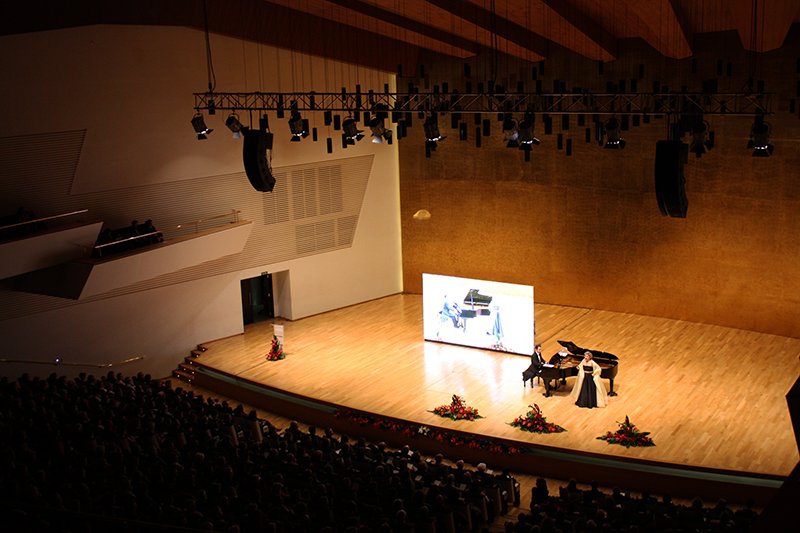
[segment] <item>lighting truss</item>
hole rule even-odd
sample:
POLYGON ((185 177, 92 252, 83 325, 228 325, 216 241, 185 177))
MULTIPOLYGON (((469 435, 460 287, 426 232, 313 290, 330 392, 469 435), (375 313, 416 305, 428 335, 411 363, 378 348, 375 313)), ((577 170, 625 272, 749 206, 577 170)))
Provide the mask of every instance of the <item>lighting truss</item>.
POLYGON ((464 94, 436 92, 432 93, 344 92, 336 93, 269 93, 261 92, 239 93, 220 93, 216 92, 194 93, 194 106, 195 110, 259 111, 289 110, 288 102, 294 102, 298 111, 328 111, 348 113, 370 111, 379 106, 385 106, 391 112, 445 112, 469 114, 507 112, 528 112, 558 115, 587 114, 609 115, 618 114, 636 114, 645 116, 674 115, 691 115, 762 116, 771 114, 771 94, 765 93, 547 93, 464 94))

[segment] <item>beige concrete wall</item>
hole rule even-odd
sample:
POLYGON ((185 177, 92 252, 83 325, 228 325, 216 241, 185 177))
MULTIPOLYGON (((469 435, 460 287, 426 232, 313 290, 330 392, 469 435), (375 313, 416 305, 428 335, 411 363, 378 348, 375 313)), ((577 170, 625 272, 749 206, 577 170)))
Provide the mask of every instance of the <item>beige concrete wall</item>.
MULTIPOLYGON (((177 27, 94 26, 0 37, 0 100, 7 102, 0 120, 0 210, 13 212, 21 205, 43 216, 88 207, 90 215, 116 228, 151 217, 158 229, 238 209, 242 219, 253 220, 253 231, 242 253, 169 274, 80 302, 0 290, 0 334, 8 357, 51 361, 56 347, 62 358, 103 364, 135 354, 145 355, 148 362, 127 368, 166 376, 196 343, 242 332, 239 280, 270 272, 286 271, 291 302, 280 307, 296 319, 402 291, 397 145, 363 143, 343 151, 338 133, 324 126, 322 113, 306 116, 319 131, 320 142, 291 143, 287 122, 270 113, 270 124, 275 136, 272 166, 279 180, 274 193, 255 192, 244 175, 241 140, 235 141, 224 124, 227 111, 204 117, 214 131, 206 141, 197 141, 189 121, 194 113, 192 93, 207 90, 204 33, 177 27), (276 211, 289 212, 308 173, 333 166, 342 168, 342 201, 350 218, 359 217, 350 240, 299 252, 296 234, 297 225, 332 222, 334 215, 288 215, 276 222, 276 211), (336 138, 334 154, 326 154, 325 137, 336 138)), ((217 91, 338 91, 359 82, 365 92, 393 82, 393 75, 220 36, 211 36, 217 91)), ((239 113, 242 123, 251 123, 248 114, 239 113)))

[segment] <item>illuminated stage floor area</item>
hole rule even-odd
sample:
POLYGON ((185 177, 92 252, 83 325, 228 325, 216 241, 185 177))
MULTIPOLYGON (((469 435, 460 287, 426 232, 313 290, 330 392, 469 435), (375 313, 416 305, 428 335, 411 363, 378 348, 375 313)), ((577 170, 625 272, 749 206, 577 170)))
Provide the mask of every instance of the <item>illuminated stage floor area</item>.
POLYGON ((798 452, 785 399, 800 370, 800 340, 716 326, 628 314, 543 304, 535 305, 536 342, 542 344, 546 359, 559 350, 558 339, 618 355, 619 367, 614 387, 617 394, 604 409, 579 409, 568 397, 575 377, 551 397, 544 397, 542 385, 524 387, 520 373, 529 365, 529 357, 423 340, 422 295, 398 294, 296 321, 276 321, 284 326, 286 359, 275 362, 265 360, 273 333, 272 323, 249 325, 244 334, 206 343, 201 363, 266 386, 345 407, 414 422, 549 447, 674 464, 752 473, 787 476, 798 462, 798 452), (595 438, 615 429, 626 416, 641 430, 649 431, 657 446, 642 448, 617 447, 595 438), (531 404, 538 404, 549 421, 568 429, 565 433, 537 434, 522 432, 508 423, 526 412, 531 404), (449 403, 452 395, 459 394, 484 417, 474 421, 449 421, 430 412, 434 407, 449 403))

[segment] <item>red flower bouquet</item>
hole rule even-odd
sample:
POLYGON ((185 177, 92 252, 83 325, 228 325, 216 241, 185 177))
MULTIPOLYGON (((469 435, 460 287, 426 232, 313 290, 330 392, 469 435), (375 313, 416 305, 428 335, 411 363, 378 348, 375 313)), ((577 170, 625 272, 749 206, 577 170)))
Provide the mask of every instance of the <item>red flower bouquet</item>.
POLYGON ((596 438, 599 440, 605 440, 610 444, 618 444, 626 447, 640 447, 655 446, 654 442, 649 436, 649 432, 641 432, 630 422, 627 414, 624 423, 619 423, 619 429, 615 432, 609 432, 605 435, 596 438))
POLYGON ((274 334, 271 344, 271 348, 266 356, 266 361, 276 361, 281 360, 285 358, 285 356, 282 345, 278 339, 274 334))
POLYGON ((567 431, 566 429, 556 424, 547 422, 538 405, 529 405, 530 409, 524 416, 520 416, 514 419, 509 425, 519 428, 521 430, 536 433, 555 433, 567 431))
POLYGON ((471 436, 457 435, 441 429, 401 422, 376 416, 366 413, 344 409, 337 409, 335 413, 336 418, 352 421, 363 427, 370 426, 377 429, 399 432, 408 437, 416 438, 431 439, 437 442, 454 446, 466 446, 473 449, 487 450, 497 454, 518 454, 527 453, 531 448, 521 448, 510 446, 490 440, 471 436))
POLYGON ((466 405, 464 399, 459 396, 454 394, 452 398, 451 404, 437 407, 433 410, 431 412, 439 416, 456 420, 468 420, 472 421, 483 417, 478 414, 478 410, 466 405))

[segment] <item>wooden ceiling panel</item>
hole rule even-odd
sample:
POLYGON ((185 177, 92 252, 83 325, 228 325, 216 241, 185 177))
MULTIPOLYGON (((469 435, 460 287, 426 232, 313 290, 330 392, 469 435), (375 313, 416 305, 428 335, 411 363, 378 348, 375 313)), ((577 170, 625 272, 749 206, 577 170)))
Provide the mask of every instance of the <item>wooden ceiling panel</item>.
POLYGON ((511 19, 499 9, 492 10, 483 7, 483 2, 456 0, 426 0, 431 4, 448 11, 457 17, 462 19, 494 36, 497 49, 501 51, 510 44, 518 46, 524 50, 524 55, 512 54, 534 61, 547 57, 551 45, 550 41, 511 19))
POLYGON ((533 62, 542 60, 546 57, 538 51, 519 44, 515 40, 524 40, 519 34, 521 30, 528 31, 520 27, 513 27, 509 24, 497 24, 497 28, 503 27, 504 35, 497 31, 492 31, 490 12, 480 6, 461 0, 409 0, 401 2, 394 0, 366 0, 365 2, 429 26, 435 30, 450 32, 471 40, 481 47, 492 48, 509 55, 533 62))
POLYGON ((527 2, 523 0, 508 0, 508 4, 512 6, 516 12, 525 12, 525 6, 529 6, 532 14, 526 21, 531 25, 531 30, 544 36, 554 42, 585 57, 596 60, 610 61, 616 58, 617 52, 617 41, 616 36, 606 30, 603 24, 599 24, 594 16, 575 1, 559 0, 546 0, 535 2, 527 2))
POLYGON ((688 35, 736 30, 739 34, 742 45, 745 49, 764 52, 778 48, 782 45, 792 24, 800 22, 800 3, 796 0, 704 0, 700 3, 696 0, 671 0, 679 6, 678 10, 683 12, 687 21, 687 31, 688 35))
POLYGON ((745 49, 761 52, 765 52, 779 48, 783 43, 792 23, 796 21, 800 12, 800 3, 796 0, 733 0, 728 3, 732 21, 740 36, 742 44, 745 49))
POLYGON ((619 47, 624 39, 641 38, 666 57, 681 58, 691 55, 694 36, 703 33, 737 30, 744 48, 764 52, 781 47, 793 23, 800 23, 800 1, 796 0, 169 0, 73 0, 66 9, 63 0, 45 0, 15 4, 15 16, 0 18, 0 35, 64 28, 90 24, 142 24, 186 26, 204 30, 203 7, 208 6, 208 28, 213 32, 392 71, 400 64, 414 65, 424 50, 461 60, 492 50, 535 63, 565 49, 594 60, 610 61, 619 56, 619 47))
POLYGON ((682 14, 678 12, 680 6, 671 0, 654 0, 646 2, 639 0, 625 0, 625 7, 630 16, 626 17, 627 26, 623 29, 628 36, 640 36, 663 55, 674 58, 685 58, 691 56, 693 52, 687 38, 684 18, 682 14))
POLYGON ((439 30, 379 7, 368 2, 356 0, 341 1, 333 0, 306 0, 302 3, 295 0, 265 0, 267 4, 272 4, 291 9, 300 9, 306 13, 329 20, 333 23, 354 27, 362 30, 446 55, 462 58, 474 56, 478 50, 478 46, 473 42, 446 31, 439 30))

